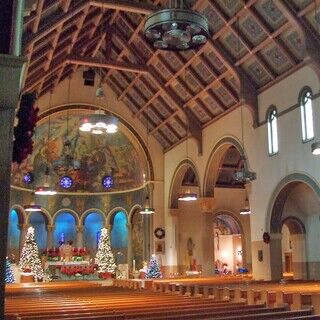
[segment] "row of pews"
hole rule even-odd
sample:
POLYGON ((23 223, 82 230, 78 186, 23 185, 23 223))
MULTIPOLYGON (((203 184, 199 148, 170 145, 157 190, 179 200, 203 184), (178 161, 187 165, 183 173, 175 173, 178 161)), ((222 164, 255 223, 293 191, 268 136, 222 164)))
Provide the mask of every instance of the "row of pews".
POLYGON ((237 297, 229 291, 229 297, 225 296, 225 291, 219 296, 212 297, 204 295, 199 287, 199 294, 187 294, 178 290, 172 291, 167 289, 167 292, 180 294, 167 294, 164 289, 173 288, 168 282, 164 287, 160 282, 154 284, 154 291, 142 289, 136 285, 132 285, 128 282, 122 284, 131 285, 131 289, 120 287, 121 283, 116 281, 116 286, 109 287, 103 286, 99 283, 84 282, 62 283, 29 287, 8 287, 6 291, 5 320, 31 320, 44 319, 51 320, 62 319, 66 320, 77 319, 142 319, 149 320, 172 319, 215 319, 219 320, 238 319, 256 319, 320 319, 320 316, 312 315, 313 311, 310 307, 305 309, 297 310, 289 310, 287 304, 270 307, 264 302, 253 301, 256 303, 249 303, 243 296, 237 297))

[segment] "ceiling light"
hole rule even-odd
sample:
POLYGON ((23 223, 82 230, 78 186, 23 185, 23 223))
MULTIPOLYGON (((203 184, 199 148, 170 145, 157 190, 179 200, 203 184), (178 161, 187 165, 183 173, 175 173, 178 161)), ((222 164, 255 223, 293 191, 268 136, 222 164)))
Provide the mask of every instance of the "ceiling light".
POLYGON ((112 115, 107 115, 102 111, 98 110, 93 114, 90 115, 83 118, 82 117, 81 123, 79 129, 80 131, 90 133, 97 135, 106 134, 116 133, 118 129, 118 119, 112 115))
POLYGON ((244 208, 240 210, 240 215, 250 215, 251 213, 251 212, 248 199, 247 195, 246 194, 245 204, 244 208))
POLYGON ((311 147, 312 151, 312 154, 315 155, 320 155, 320 141, 319 141, 312 143, 311 147))
POLYGON ((49 183, 44 183, 44 185, 36 188, 34 193, 38 195, 53 195, 57 194, 57 191, 56 191, 49 186, 49 183))
POLYGON ((155 209, 150 206, 149 197, 147 196, 145 200, 145 206, 141 209, 139 213, 142 214, 153 214, 155 213, 155 209))
POLYGON ((27 212, 36 212, 41 211, 41 206, 36 204, 33 202, 31 202, 30 205, 27 205, 23 206, 24 210, 27 212))
POLYGON ((206 43, 209 35, 209 28, 207 19, 199 13, 188 9, 183 9, 183 1, 181 0, 179 8, 170 8, 161 10, 149 15, 145 23, 144 34, 148 42, 152 44, 154 48, 158 49, 173 50, 186 50, 195 48, 206 43))
POLYGON ((189 191, 184 192, 186 193, 182 193, 178 196, 178 200, 183 201, 194 201, 198 199, 197 195, 196 193, 192 193, 189 191))

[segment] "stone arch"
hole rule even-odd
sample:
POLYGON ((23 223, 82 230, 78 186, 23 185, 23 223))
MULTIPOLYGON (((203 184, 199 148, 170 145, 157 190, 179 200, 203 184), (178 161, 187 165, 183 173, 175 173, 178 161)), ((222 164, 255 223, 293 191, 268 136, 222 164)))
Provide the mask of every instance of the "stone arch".
POLYGON ((289 216, 282 220, 282 225, 286 224, 288 227, 291 234, 306 234, 306 231, 304 223, 298 218, 294 216, 289 216))
POLYGON ((89 214, 95 212, 101 214, 102 218, 103 216, 104 222, 105 224, 106 222, 106 218, 105 213, 101 210, 97 208, 90 208, 83 212, 79 220, 79 225, 82 226, 83 226, 86 218, 89 214))
POLYGON ((240 233, 243 235, 244 235, 244 230, 242 224, 242 223, 238 217, 237 217, 236 213, 229 209, 223 208, 218 208, 213 212, 212 217, 213 220, 218 217, 218 216, 223 214, 228 216, 235 221, 239 228, 240 233))
POLYGON ((26 212, 22 206, 17 204, 16 204, 11 207, 10 212, 13 210, 15 210, 16 211, 18 215, 19 223, 21 225, 26 224, 28 219, 26 212))
POLYGON ((128 216, 128 223, 131 224, 132 222, 133 215, 138 211, 136 210, 141 210, 142 208, 143 207, 139 204, 135 204, 131 209, 128 216))
POLYGON ((77 227, 80 226, 80 219, 77 213, 73 210, 68 208, 69 209, 61 209, 54 213, 53 218, 52 216, 52 221, 55 222, 56 218, 60 213, 65 212, 70 213, 75 219, 76 225, 77 227))
MULTIPOLYGON (((41 207, 41 209, 40 213, 42 213, 45 219, 47 227, 48 226, 49 226, 53 225, 53 221, 54 221, 50 214, 45 208, 41 207)), ((32 213, 33 212, 30 212, 27 217, 27 224, 31 223, 30 222, 29 220, 32 213)))
MULTIPOLYGON (((214 187, 219 165, 222 158, 226 151, 232 146, 233 146, 239 151, 240 155, 244 155, 247 159, 245 151, 237 138, 230 136, 228 136, 221 139, 217 142, 212 150, 208 160, 206 166, 203 184, 203 193, 205 197, 210 197, 214 196, 214 189, 212 186, 214 187)), ((248 164, 248 159, 244 163, 245 168, 247 171, 249 167, 248 164)))
POLYGON ((270 233, 281 233, 282 221, 282 217, 283 209, 289 194, 299 183, 304 183, 310 187, 315 193, 320 200, 320 188, 318 184, 315 179, 308 175, 304 173, 292 173, 281 180, 276 187, 273 192, 270 198, 268 207, 267 211, 266 226, 266 231, 270 231, 270 233))
POLYGON ((116 207, 114 208, 108 212, 106 219, 106 226, 110 226, 111 224, 112 219, 115 213, 119 212, 120 211, 124 212, 125 213, 127 217, 127 221, 129 222, 128 217, 129 219, 129 216, 127 212, 127 210, 122 207, 116 207))
POLYGON ((183 179, 188 169, 192 169, 196 177, 196 181, 198 182, 199 193, 198 196, 201 196, 200 182, 200 178, 199 173, 194 162, 190 159, 184 159, 183 161, 179 163, 173 175, 170 188, 169 197, 169 205, 168 203, 169 208, 173 209, 177 209, 178 207, 178 196, 180 192, 180 189, 182 185, 183 179))

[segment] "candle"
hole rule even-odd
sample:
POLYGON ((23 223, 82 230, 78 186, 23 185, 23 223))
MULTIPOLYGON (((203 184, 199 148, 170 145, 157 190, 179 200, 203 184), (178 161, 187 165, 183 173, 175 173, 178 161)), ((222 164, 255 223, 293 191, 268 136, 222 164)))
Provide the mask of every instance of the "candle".
POLYGON ((135 271, 135 260, 133 260, 133 271, 135 271))

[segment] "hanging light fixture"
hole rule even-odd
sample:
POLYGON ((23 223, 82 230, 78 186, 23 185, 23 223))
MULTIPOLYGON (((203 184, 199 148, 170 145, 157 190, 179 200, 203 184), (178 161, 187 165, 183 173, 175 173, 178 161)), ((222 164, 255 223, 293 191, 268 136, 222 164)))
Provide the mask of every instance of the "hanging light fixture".
POLYGON ((34 204, 36 203, 33 201, 28 205, 24 205, 23 207, 26 212, 37 212, 41 211, 41 205, 34 204))
POLYGON ((153 214, 155 213, 155 209, 150 206, 150 202, 149 197, 148 195, 145 200, 145 202, 144 206, 140 211, 139 213, 142 214, 153 214))
POLYGON ((245 204, 244 209, 243 207, 240 211, 240 215, 249 215, 251 214, 250 205, 249 207, 249 202, 247 194, 246 195, 245 204))
POLYGON ((48 127, 47 146, 47 162, 45 172, 45 183, 41 186, 36 187, 35 191, 34 193, 38 195, 45 195, 47 196, 54 195, 58 192, 51 187, 49 182, 51 177, 50 176, 50 170, 49 165, 50 161, 49 156, 49 147, 50 137, 51 119, 51 115, 50 113, 52 96, 52 92, 50 92, 49 103, 49 110, 48 127))
POLYGON ((156 49, 175 50, 185 50, 194 49, 206 43, 209 36, 209 27, 207 19, 199 13, 185 8, 183 0, 169 0, 169 8, 158 11, 148 16, 145 23, 144 34, 148 42, 156 49))
MULTIPOLYGON (((92 114, 82 118, 80 125, 79 130, 86 133, 90 133, 95 135, 110 134, 116 133, 118 130, 118 118, 114 116, 110 113, 106 114, 103 110, 99 109, 92 114)), ((103 89, 102 80, 103 80, 102 67, 99 67, 99 84, 96 90, 95 94, 97 99, 101 99, 101 100, 105 98, 105 94, 103 89)), ((100 64, 102 64, 102 50, 100 53, 100 64)), ((104 30, 101 26, 101 38, 103 35, 104 30)), ((104 11, 103 14, 104 16, 104 11)))
POLYGON ((97 135, 105 134, 109 134, 116 133, 118 129, 118 120, 115 116, 111 115, 107 115, 101 110, 97 110, 94 114, 84 117, 81 121, 80 128, 79 126, 80 131, 89 133, 97 135))
MULTIPOLYGON (((147 195, 145 201, 144 207, 140 210, 140 214, 144 214, 148 215, 149 214, 153 214, 155 213, 155 209, 151 207, 149 196, 150 195, 147 195)), ((150 134, 149 127, 149 106, 148 104, 146 114, 147 128, 146 146, 147 152, 149 149, 149 132, 150 134)))
MULTIPOLYGON (((243 105, 242 103, 240 107, 241 117, 241 136, 242 142, 241 140, 243 152, 240 158, 240 160, 243 164, 243 168, 234 173, 233 178, 236 182, 244 184, 248 183, 252 181, 256 180, 256 173, 252 171, 250 171, 245 168, 247 161, 246 157, 244 153, 245 147, 244 133, 243 114, 243 105)), ((239 16, 238 19, 238 62, 240 59, 240 27, 239 16)), ((242 78, 241 80, 242 73, 240 73, 240 101, 242 101, 242 78)))

